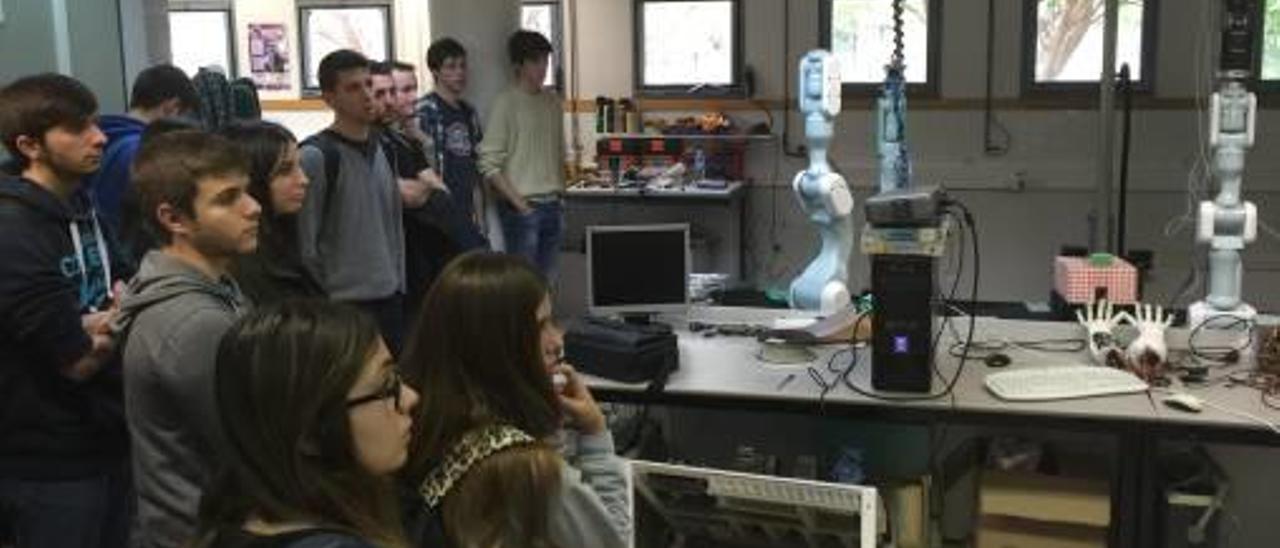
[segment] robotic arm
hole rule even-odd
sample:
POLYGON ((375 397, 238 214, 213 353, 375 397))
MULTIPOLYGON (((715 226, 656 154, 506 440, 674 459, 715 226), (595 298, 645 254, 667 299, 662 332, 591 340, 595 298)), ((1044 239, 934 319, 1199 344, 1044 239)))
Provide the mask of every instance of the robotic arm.
POLYGON ((1189 312, 1191 326, 1199 326, 1214 316, 1229 315, 1250 321, 1257 312, 1241 300, 1243 271, 1240 255, 1245 246, 1256 239, 1258 220, 1257 207, 1253 204, 1242 200, 1241 191, 1246 152, 1253 144, 1257 110, 1257 98, 1245 86, 1252 70, 1252 50, 1258 25, 1255 0, 1226 0, 1218 91, 1212 97, 1210 109, 1210 144, 1213 150, 1213 173, 1221 188, 1214 201, 1201 202, 1197 236, 1198 242, 1210 244, 1209 292, 1204 300, 1193 305, 1189 312))
POLYGON ((843 177, 832 171, 826 155, 834 132, 834 121, 841 109, 841 80, 835 58, 827 51, 815 50, 808 53, 799 63, 799 107, 805 118, 805 129, 809 152, 809 167, 797 174, 793 182, 793 190, 810 221, 818 225, 822 240, 820 252, 790 286, 789 299, 792 308, 831 311, 845 307, 852 301, 847 285, 849 260, 853 245, 853 228, 850 216, 853 208, 853 198, 847 183, 843 177))

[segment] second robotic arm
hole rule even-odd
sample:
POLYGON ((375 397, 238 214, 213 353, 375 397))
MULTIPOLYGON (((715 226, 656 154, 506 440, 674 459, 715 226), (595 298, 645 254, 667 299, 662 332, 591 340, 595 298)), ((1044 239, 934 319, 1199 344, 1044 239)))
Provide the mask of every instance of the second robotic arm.
POLYGON ((845 178, 831 170, 826 158, 827 150, 834 131, 834 120, 840 111, 841 82, 834 57, 828 51, 816 50, 808 53, 800 62, 800 108, 807 118, 805 125, 810 154, 810 166, 804 171, 797 174, 793 182, 793 189, 809 220, 818 226, 822 241, 820 252, 791 284, 789 298, 792 308, 831 311, 845 307, 852 301, 847 285, 849 260, 853 245, 853 228, 850 216, 853 208, 853 198, 845 178))

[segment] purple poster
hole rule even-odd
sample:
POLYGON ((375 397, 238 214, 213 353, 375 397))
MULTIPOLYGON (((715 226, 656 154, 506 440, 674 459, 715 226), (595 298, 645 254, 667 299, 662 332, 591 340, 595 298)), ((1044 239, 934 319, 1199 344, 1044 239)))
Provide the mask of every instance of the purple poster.
POLYGON ((285 26, 281 24, 249 24, 249 54, 251 78, 260 90, 290 90, 289 69, 289 54, 285 26))

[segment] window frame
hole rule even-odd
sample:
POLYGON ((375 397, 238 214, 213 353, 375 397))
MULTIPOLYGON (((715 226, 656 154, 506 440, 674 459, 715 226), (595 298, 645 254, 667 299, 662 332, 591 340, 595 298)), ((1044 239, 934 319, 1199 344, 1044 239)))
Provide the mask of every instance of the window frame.
MULTIPOLYGON (((187 3, 171 2, 166 9, 166 23, 168 23, 170 15, 174 13, 191 13, 195 12, 204 13, 226 13, 227 49, 228 66, 224 67, 232 78, 239 76, 238 49, 237 36, 235 32, 236 26, 234 6, 229 4, 221 3, 187 3)), ((172 62, 172 46, 173 38, 172 29, 170 24, 170 62, 172 62)))
MULTIPOLYGON (((942 0, 925 0, 928 12, 926 49, 927 68, 925 82, 919 83, 907 82, 906 89, 908 97, 922 97, 929 98, 938 97, 940 88, 939 82, 941 54, 942 12, 942 0)), ((831 52, 832 37, 832 12, 835 0, 819 0, 819 43, 821 48, 831 52)), ((883 90, 883 80, 876 83, 869 82, 859 83, 842 82, 842 96, 856 98, 876 96, 883 90)))
MULTIPOLYGON (((320 85, 308 86, 308 75, 312 70, 308 62, 311 47, 308 38, 307 13, 314 10, 359 9, 382 9, 386 32, 385 36, 387 59, 395 60, 395 30, 392 4, 386 1, 372 0, 353 1, 349 2, 345 1, 299 0, 295 8, 296 12, 299 47, 299 65, 300 95, 304 97, 315 97, 321 94, 320 85)), ((382 59, 369 59, 374 62, 382 59)), ((318 62, 314 70, 318 71, 318 62)))
MULTIPOLYGON (((1085 96, 1096 93, 1099 88, 1099 80, 1064 82, 1036 82, 1035 75, 1037 59, 1038 7, 1041 0, 1023 0, 1022 37, 1022 62, 1021 87, 1023 96, 1053 96, 1072 95, 1085 96)), ((1160 0, 1143 0, 1143 30, 1141 62, 1141 72, 1133 83, 1133 91, 1137 94, 1150 95, 1155 89, 1157 37, 1160 0)))
POLYGON ((521 8, 528 6, 547 6, 551 8, 552 36, 548 37, 554 47, 555 67, 553 82, 548 88, 560 91, 564 90, 565 80, 563 26, 563 9, 561 0, 521 0, 521 8))
POLYGON ((746 87, 744 81, 744 13, 742 0, 633 0, 633 89, 637 97, 660 98, 746 98, 746 87), (728 85, 700 86, 696 83, 681 85, 646 85, 644 81, 644 5, 671 2, 689 3, 698 2, 731 2, 731 26, 733 34, 731 49, 731 81, 728 85))

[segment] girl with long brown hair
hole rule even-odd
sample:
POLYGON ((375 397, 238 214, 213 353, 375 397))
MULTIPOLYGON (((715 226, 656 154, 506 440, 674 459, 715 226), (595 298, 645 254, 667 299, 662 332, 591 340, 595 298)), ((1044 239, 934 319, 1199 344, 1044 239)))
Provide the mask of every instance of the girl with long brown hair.
POLYGON ((532 547, 626 547, 631 528, 625 473, 602 414, 581 378, 570 366, 559 361, 563 335, 553 321, 547 285, 523 258, 491 253, 471 253, 458 258, 443 271, 426 297, 403 361, 407 381, 424 392, 405 474, 417 495, 416 508, 425 511, 425 524, 409 533, 424 545, 443 544, 459 548, 532 547), (554 442, 565 425, 579 434, 572 464, 563 457, 554 442), (563 389, 553 387, 553 374, 564 377, 563 389))
POLYGON ((197 546, 211 548, 319 547, 336 548, 403 547, 405 543, 392 476, 405 464, 417 392, 404 385, 372 318, 347 306, 315 301, 288 301, 249 313, 226 334, 218 350, 215 390, 226 441, 220 476, 201 502, 201 535, 197 546))

